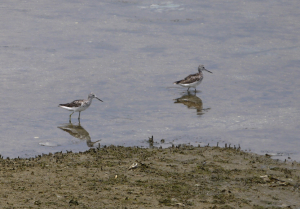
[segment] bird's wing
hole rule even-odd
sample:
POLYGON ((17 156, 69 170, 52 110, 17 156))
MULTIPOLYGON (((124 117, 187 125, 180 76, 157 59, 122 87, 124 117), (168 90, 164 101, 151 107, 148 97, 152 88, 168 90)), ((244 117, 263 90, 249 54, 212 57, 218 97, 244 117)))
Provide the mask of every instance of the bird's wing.
POLYGON ((83 100, 74 100, 73 102, 64 104, 60 104, 60 106, 71 107, 78 107, 82 106, 83 102, 83 100))
POLYGON ((181 84, 186 84, 195 82, 200 80, 199 75, 197 74, 192 74, 188 76, 187 77, 180 81, 178 82, 181 84))

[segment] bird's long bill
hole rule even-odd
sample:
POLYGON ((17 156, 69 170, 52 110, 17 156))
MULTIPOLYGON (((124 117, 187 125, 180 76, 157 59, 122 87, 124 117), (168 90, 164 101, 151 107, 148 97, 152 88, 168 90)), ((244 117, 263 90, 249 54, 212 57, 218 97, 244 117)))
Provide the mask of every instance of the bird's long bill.
POLYGON ((210 73, 212 73, 212 72, 204 68, 204 70, 210 73))
POLYGON ((97 97, 94 97, 97 99, 102 102, 104 102, 102 100, 97 97))

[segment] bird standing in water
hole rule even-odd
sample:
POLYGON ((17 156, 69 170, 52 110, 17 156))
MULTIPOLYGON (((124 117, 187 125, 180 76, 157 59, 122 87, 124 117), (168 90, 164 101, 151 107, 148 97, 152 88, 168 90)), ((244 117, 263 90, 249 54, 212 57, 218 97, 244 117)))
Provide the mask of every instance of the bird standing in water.
POLYGON ((195 92, 196 92, 196 86, 200 84, 202 82, 203 78, 203 70, 208 72, 211 73, 213 72, 207 70, 204 66, 205 65, 199 65, 198 69, 198 73, 194 74, 192 74, 181 80, 174 82, 175 85, 180 85, 184 87, 188 87, 188 91, 187 89, 188 92, 190 87, 191 87, 195 88, 195 92))
POLYGON ((80 115, 81 111, 83 111, 88 108, 91 104, 92 103, 92 99, 95 98, 102 102, 103 102, 102 100, 95 96, 95 94, 91 93, 90 93, 87 100, 81 99, 83 100, 74 100, 73 102, 64 104, 59 104, 59 106, 57 106, 67 110, 72 111, 73 111, 70 115, 69 121, 71 122, 71 115, 75 112, 79 112, 79 115, 78 120, 80 120, 80 115))

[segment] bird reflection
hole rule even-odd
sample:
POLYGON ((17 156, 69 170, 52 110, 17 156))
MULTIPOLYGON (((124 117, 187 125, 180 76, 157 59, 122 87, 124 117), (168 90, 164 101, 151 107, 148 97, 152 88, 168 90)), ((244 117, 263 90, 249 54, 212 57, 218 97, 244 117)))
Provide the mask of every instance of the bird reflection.
POLYGON ((88 148, 89 147, 93 147, 95 143, 99 142, 100 140, 93 142, 91 141, 91 137, 90 137, 88 132, 80 125, 80 123, 77 125, 75 125, 71 123, 67 123, 60 126, 58 126, 58 128, 64 131, 69 133, 72 136, 81 140, 86 140, 88 148))
POLYGON ((203 105, 202 101, 198 96, 197 98, 196 94, 191 94, 189 91, 188 93, 183 95, 182 97, 173 100, 176 101, 173 103, 181 103, 185 105, 190 109, 196 109, 197 113, 197 115, 201 115, 204 114, 203 110, 203 105))

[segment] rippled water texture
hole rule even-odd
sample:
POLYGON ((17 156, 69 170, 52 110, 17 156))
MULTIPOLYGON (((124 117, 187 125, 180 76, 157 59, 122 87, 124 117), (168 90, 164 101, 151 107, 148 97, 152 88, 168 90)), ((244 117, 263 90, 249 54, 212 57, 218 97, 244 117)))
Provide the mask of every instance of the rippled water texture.
POLYGON ((70 150, 83 151, 94 146, 104 145, 149 146, 146 140, 153 135, 154 145, 166 147, 172 144, 189 143, 196 145, 240 145, 243 150, 249 150, 262 154, 267 153, 284 156, 278 158, 285 159, 300 160, 299 80, 300 52, 299 36, 300 24, 299 2, 274 0, 262 1, 145 1, 141 0, 117 1, 70 1, 2 1, 1 8, 0 65, 1 81, 0 95, 2 100, 0 112, 1 118, 1 141, 0 154, 6 157, 27 157, 45 153, 70 150), (80 125, 77 119, 78 113, 72 114, 72 124, 68 123, 70 112, 58 107, 58 104, 70 102, 76 99, 86 99, 91 91, 105 102, 94 100, 91 106, 81 114, 80 125), (196 93, 192 90, 188 93, 185 88, 173 85, 173 82, 197 71, 198 64, 202 64, 214 74, 204 72, 204 78, 196 93))

